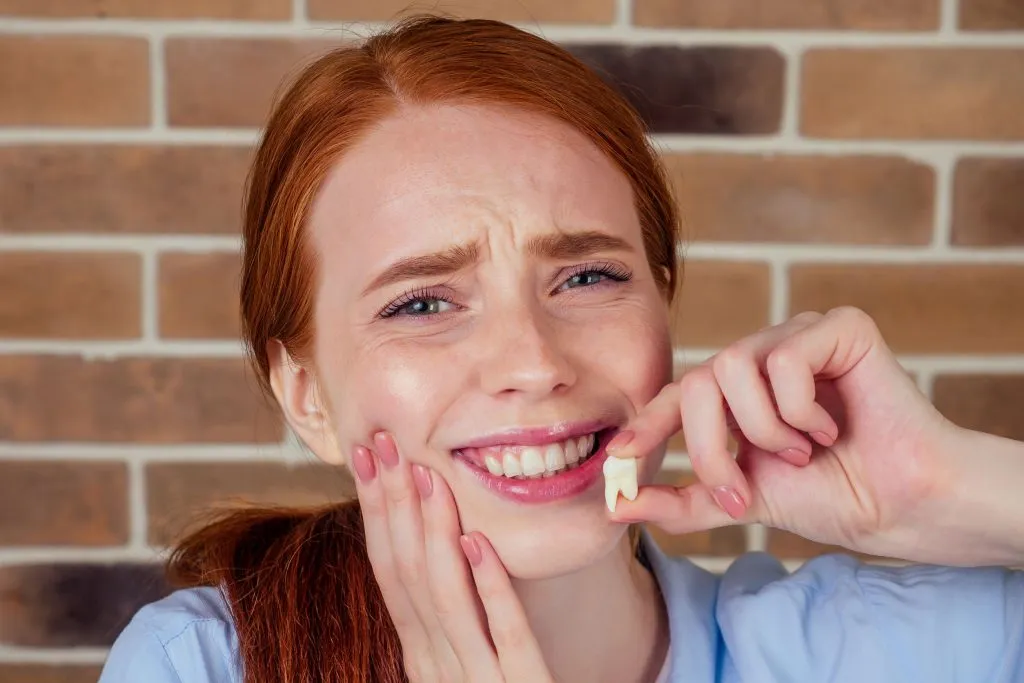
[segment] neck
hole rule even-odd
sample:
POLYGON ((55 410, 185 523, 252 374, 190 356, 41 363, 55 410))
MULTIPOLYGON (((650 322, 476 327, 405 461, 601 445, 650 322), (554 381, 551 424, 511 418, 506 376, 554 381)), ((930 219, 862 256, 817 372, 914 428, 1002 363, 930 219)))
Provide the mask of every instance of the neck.
POLYGON ((554 680, 572 682, 576 681, 651 683, 660 671, 666 657, 669 640, 667 614, 655 579, 635 557, 628 536, 624 536, 622 542, 604 558, 573 574, 544 580, 516 580, 515 587, 554 680))

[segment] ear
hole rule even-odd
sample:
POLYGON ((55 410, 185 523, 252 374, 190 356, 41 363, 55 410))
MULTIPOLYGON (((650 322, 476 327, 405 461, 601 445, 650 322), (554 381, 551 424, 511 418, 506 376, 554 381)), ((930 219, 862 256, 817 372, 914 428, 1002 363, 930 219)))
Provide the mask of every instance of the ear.
POLYGON ((275 339, 267 344, 271 387, 289 425, 306 446, 319 458, 329 464, 340 464, 345 461, 335 435, 329 414, 312 370, 295 362, 281 343, 275 339))

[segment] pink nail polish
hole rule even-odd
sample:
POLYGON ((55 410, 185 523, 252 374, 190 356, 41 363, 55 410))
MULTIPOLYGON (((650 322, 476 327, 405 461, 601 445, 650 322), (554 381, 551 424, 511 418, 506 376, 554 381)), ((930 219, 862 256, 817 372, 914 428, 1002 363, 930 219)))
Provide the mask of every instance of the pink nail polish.
POLYGON ((835 441, 835 439, 827 433, 821 431, 811 432, 811 435, 816 441, 824 446, 831 446, 835 441))
POLYGON ((606 451, 609 455, 630 443, 635 438, 635 433, 630 430, 625 430, 619 432, 606 446, 606 451))
POLYGON ((779 455, 788 462, 796 464, 805 464, 810 460, 811 454, 804 450, 795 448, 786 448, 779 452, 779 455))
POLYGON ((377 454, 384 466, 390 469, 398 465, 399 461, 399 457, 396 446, 393 440, 385 432, 381 432, 374 435, 374 440, 377 447, 377 454))
POLYGON ((372 454, 365 448, 361 446, 356 446, 352 453, 352 466, 359 480, 364 484, 369 483, 373 480, 376 474, 376 468, 374 463, 372 454))
POLYGON ((428 499, 432 492, 432 480, 430 471, 422 465, 417 464, 413 466, 413 478, 422 500, 423 499, 428 499))
POLYGON ((716 502, 728 515, 734 519, 740 519, 746 513, 746 505, 735 489, 727 486, 723 486, 713 489, 712 493, 716 502))
POLYGON ((472 566, 479 566, 482 560, 482 554, 478 544, 474 539, 467 535, 462 535, 460 538, 460 543, 464 553, 472 566))

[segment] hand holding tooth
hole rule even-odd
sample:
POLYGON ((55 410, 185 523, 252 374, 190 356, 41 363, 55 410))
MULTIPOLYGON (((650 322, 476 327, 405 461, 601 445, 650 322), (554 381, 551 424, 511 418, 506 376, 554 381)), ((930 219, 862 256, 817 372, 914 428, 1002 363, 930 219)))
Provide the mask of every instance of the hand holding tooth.
POLYGON ((629 500, 635 500, 638 493, 638 475, 637 460, 633 458, 622 459, 610 456, 603 462, 603 471, 605 478, 605 495, 607 507, 611 512, 615 510, 619 492, 629 500))

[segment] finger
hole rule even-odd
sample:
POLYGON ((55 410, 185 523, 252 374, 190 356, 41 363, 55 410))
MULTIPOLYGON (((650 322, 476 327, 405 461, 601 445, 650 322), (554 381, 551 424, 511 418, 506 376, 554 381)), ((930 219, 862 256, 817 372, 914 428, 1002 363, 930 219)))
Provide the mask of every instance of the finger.
POLYGON ((815 399, 815 377, 833 379, 843 376, 855 367, 868 353, 884 344, 873 321, 864 312, 848 307, 831 311, 818 321, 793 335, 778 345, 767 357, 765 365, 781 415, 789 424, 808 433, 822 445, 829 446, 838 438, 838 427, 832 417, 815 399))
POLYGON ((404 660, 427 661, 431 647, 428 636, 397 573, 394 556, 392 552, 385 495, 379 476, 380 464, 369 450, 362 446, 356 446, 352 453, 353 468, 356 473, 356 489, 362 515, 367 552, 386 607, 402 644, 404 660))
POLYGON ((434 610, 460 663, 465 678, 470 681, 496 681, 501 679, 501 669, 487 630, 486 617, 477 595, 472 576, 459 540, 461 529, 454 498, 445 480, 425 467, 415 465, 413 475, 421 496, 425 535, 427 572, 434 610))
POLYGON ((735 520, 717 504, 710 490, 703 484, 697 483, 683 488, 666 485, 656 485, 641 487, 635 501, 620 500, 613 516, 614 520, 623 523, 651 523, 671 534, 682 534, 693 533, 749 521, 745 519, 735 520))
POLYGON ((679 409, 679 384, 674 382, 665 386, 606 446, 606 453, 621 458, 643 457, 657 448, 682 427, 679 409))
POLYGON ((536 681, 540 683, 551 680, 540 649, 521 604, 511 585, 507 572, 487 539, 477 531, 461 537, 460 542, 471 567, 478 594, 486 614, 489 629, 505 681, 516 682, 536 681))
POLYGON ((761 374, 760 359, 779 342, 784 331, 779 328, 773 328, 726 349, 711 360, 712 370, 737 426, 745 438, 760 448, 778 455, 786 461, 796 465, 806 465, 811 457, 812 445, 799 431, 784 423, 777 412, 771 397, 766 379, 761 374))
POLYGON ((680 381, 680 412, 687 449, 694 472, 702 483, 707 486, 717 503, 736 520, 743 517, 751 499, 748 485, 742 472, 728 449, 728 432, 724 397, 709 366, 704 364, 687 373, 680 381))
POLYGON ((457 659, 438 622, 430 594, 427 575, 424 534, 420 497, 413 480, 410 463, 400 457, 395 442, 389 434, 382 432, 374 435, 375 449, 382 463, 381 476, 387 509, 388 533, 397 574, 428 637, 431 647, 430 658, 441 680, 458 679, 461 675, 457 659))

